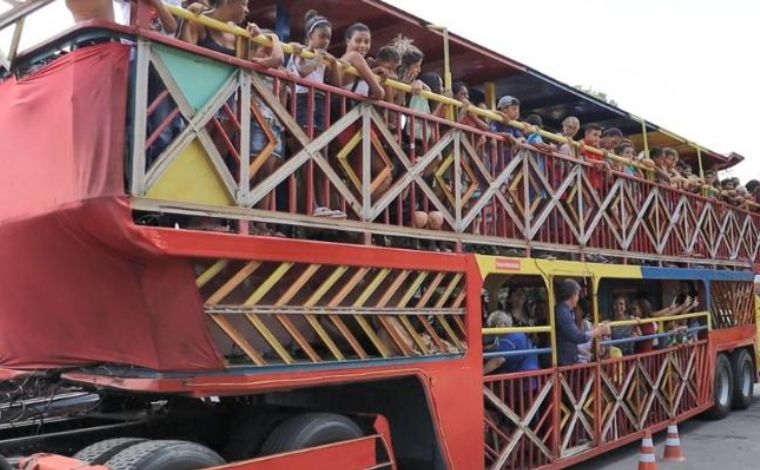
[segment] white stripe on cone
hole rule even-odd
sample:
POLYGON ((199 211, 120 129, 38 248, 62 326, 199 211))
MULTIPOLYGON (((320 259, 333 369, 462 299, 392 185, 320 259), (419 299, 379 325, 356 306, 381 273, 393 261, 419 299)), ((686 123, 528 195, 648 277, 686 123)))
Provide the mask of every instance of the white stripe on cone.
POLYGON ((640 456, 640 462, 645 463, 655 463, 655 455, 653 454, 645 453, 641 453, 640 456))
POLYGON ((653 442, 651 438, 643 438, 642 441, 642 447, 653 447, 653 442))
POLYGON ((665 442, 665 445, 668 446, 680 446, 680 439, 678 438, 667 438, 665 442))

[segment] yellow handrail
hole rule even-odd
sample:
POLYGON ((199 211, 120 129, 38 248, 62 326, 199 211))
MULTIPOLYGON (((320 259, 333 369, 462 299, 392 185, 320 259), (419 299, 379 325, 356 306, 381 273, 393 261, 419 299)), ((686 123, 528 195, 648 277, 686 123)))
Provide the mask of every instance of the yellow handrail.
MULTIPOLYGON (((468 108, 468 112, 478 115, 489 120, 502 122, 510 126, 529 133, 536 133, 554 142, 564 144, 573 145, 580 151, 585 150, 611 160, 635 166, 642 170, 651 171, 652 166, 624 158, 607 151, 586 145, 581 141, 576 141, 554 133, 543 130, 522 122, 511 120, 505 120, 502 115, 493 111, 475 107, 445 96, 422 90, 419 94, 423 97, 443 104, 468 108)), ((264 35, 253 37, 243 28, 214 19, 201 13, 196 14, 177 6, 165 5, 172 14, 184 19, 202 24, 205 26, 251 40, 265 47, 271 47, 271 41, 264 35)), ((383 83, 390 87, 407 93, 412 92, 412 87, 408 84, 387 78, 383 83)), ((341 64, 343 71, 359 77, 358 71, 354 67, 341 64)), ((303 58, 310 59, 316 55, 312 52, 304 50, 300 52, 303 58)), ((283 51, 289 54, 294 54, 294 49, 288 44, 282 44, 283 51)))
POLYGON ((551 332, 551 326, 533 326, 531 327, 515 327, 493 328, 482 328, 482 336, 501 335, 515 333, 547 333, 551 332))
POLYGON ((702 312, 697 312, 685 314, 666 316, 637 319, 614 321, 607 322, 610 327, 636 325, 640 325, 652 323, 661 323, 671 321, 675 321, 700 317, 707 317, 709 326, 710 313, 706 311, 702 312))

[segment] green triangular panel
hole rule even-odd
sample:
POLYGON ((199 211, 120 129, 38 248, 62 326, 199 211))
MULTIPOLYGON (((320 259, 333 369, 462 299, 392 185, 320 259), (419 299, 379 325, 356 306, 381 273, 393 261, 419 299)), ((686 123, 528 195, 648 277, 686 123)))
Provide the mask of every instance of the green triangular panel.
POLYGON ((196 112, 210 101, 229 78, 236 71, 235 67, 217 62, 206 58, 156 44, 154 50, 164 62, 184 95, 196 112))

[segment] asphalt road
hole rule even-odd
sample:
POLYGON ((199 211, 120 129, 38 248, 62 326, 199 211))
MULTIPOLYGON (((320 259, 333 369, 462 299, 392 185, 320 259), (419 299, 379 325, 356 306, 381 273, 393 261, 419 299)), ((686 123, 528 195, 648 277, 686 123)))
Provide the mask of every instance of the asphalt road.
MULTIPOLYGON (((749 410, 733 412, 723 420, 711 421, 694 418, 679 425, 679 433, 686 463, 666 463, 661 461, 664 446, 665 432, 658 433, 655 437, 658 470, 676 469, 685 470, 717 469, 726 470, 755 470, 760 468, 760 392, 760 386, 756 385, 754 392, 755 400, 749 410)), ((636 470, 638 465, 640 443, 635 443, 570 468, 576 470, 636 470)))

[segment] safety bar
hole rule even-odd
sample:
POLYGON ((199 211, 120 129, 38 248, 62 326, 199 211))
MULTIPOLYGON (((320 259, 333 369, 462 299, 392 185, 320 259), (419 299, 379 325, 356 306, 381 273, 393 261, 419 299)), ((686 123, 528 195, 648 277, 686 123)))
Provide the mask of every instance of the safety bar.
POLYGON ((552 354, 552 348, 535 348, 533 349, 521 350, 498 352, 489 352, 482 354, 485 359, 496 357, 509 357, 526 355, 531 354, 552 354))
POLYGON ((493 328, 482 328, 482 335, 484 336, 501 335, 513 333, 551 333, 551 326, 545 326, 519 327, 493 328))
MULTIPOLYGON (((607 151, 586 145, 580 141, 576 141, 554 133, 543 130, 526 123, 504 119, 501 114, 469 105, 449 97, 423 90, 418 93, 423 97, 446 105, 467 108, 468 112, 478 115, 487 119, 502 122, 510 126, 529 133, 536 133, 554 142, 573 145, 580 151, 587 150, 595 154, 615 161, 632 165, 646 171, 654 170, 653 164, 645 164, 624 158, 607 151)), ((176 6, 166 5, 167 9, 173 14, 181 18, 191 21, 250 40, 265 47, 271 47, 271 41, 264 34, 252 38, 246 29, 216 20, 201 13, 197 14, 176 6)), ((382 79, 378 78, 380 82, 397 90, 409 93, 413 91, 410 85, 391 79, 382 79)), ((340 64, 342 71, 358 76, 358 72, 354 67, 340 64)), ((311 59, 316 55, 312 52, 302 50, 300 54, 302 58, 311 59)), ((288 44, 282 44, 283 51, 289 54, 294 54, 294 49, 288 44)), ((716 188, 706 185, 701 185, 702 189, 713 192, 716 188)))
POLYGON ((708 327, 711 328, 710 313, 711 312, 705 311, 678 315, 666 316, 640 319, 613 321, 608 322, 609 326, 612 327, 621 326, 640 325, 652 323, 661 323, 671 321, 675 321, 706 316, 708 324, 708 327))
POLYGON ((682 333, 690 333, 703 331, 708 329, 707 325, 706 326, 694 327, 679 331, 672 331, 656 334, 632 337, 627 338, 615 339, 600 341, 599 344, 604 345, 611 345, 643 341, 665 337, 673 336, 682 333))
MULTIPOLYGON (((599 344, 606 346, 627 343, 632 343, 649 340, 673 336, 682 333, 694 333, 707 330, 707 326, 699 326, 676 332, 666 332, 657 334, 641 336, 610 340, 600 341, 599 344)), ((552 348, 535 348, 533 349, 527 349, 511 351, 497 352, 489 352, 482 354, 485 359, 496 357, 509 357, 522 356, 532 354, 552 354, 552 348)))

